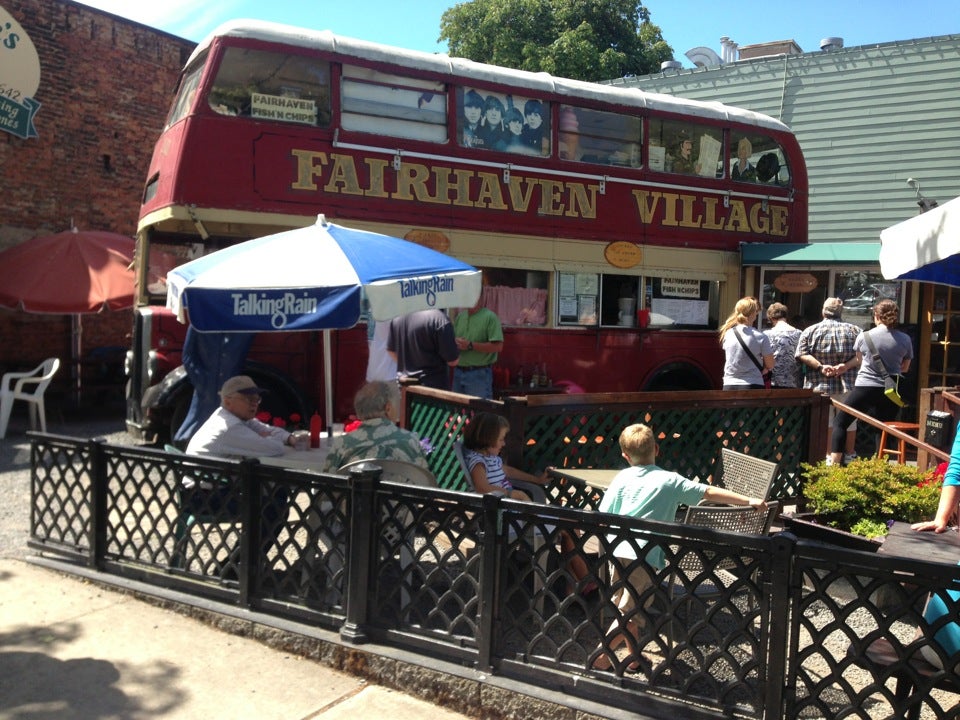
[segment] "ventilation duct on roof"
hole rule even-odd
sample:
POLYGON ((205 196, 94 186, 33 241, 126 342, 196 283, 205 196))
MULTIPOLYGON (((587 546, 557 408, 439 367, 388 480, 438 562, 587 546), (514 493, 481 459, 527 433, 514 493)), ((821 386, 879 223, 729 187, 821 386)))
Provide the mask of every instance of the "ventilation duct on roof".
POLYGON ((821 51, 826 52, 842 49, 844 45, 843 37, 827 37, 820 40, 820 47, 821 51))
POLYGON ((717 53, 708 47, 701 46, 693 48, 685 53, 686 57, 698 67, 712 67, 721 65, 721 58, 717 53))

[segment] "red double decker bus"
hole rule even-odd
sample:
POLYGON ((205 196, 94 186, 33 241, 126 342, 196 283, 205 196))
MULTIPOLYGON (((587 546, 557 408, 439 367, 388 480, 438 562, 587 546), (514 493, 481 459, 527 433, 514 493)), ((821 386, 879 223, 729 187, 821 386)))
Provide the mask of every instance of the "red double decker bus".
MULTIPOLYGON (((786 126, 770 117, 732 107, 506 69, 441 55, 409 51, 299 28, 240 20, 223 26, 199 44, 185 67, 165 127, 156 145, 144 191, 138 234, 139 301, 129 368, 128 428, 136 433, 162 434, 181 419, 192 389, 179 361, 185 329, 165 309, 164 273, 181 262, 246 239, 312 223, 319 212, 339 223, 402 237, 453 255, 484 270, 483 303, 499 314, 506 342, 498 364, 514 378, 538 372, 594 392, 718 388, 723 363, 715 329, 739 296, 739 245, 743 242, 807 242, 807 175, 798 142, 786 126)), ((323 347, 316 333, 257 337, 249 355, 250 371, 289 409, 304 413, 322 405, 323 347)), ((335 406, 338 419, 349 412, 352 395, 365 378, 366 327, 334 333, 335 406)))

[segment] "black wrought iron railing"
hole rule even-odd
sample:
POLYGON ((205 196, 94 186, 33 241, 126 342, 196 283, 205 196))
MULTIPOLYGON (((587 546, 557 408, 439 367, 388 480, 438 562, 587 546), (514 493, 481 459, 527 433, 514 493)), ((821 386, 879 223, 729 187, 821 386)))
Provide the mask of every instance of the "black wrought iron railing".
POLYGON ((383 482, 376 470, 357 471, 349 477, 294 471, 251 462, 220 461, 43 434, 32 434, 31 548, 107 573, 328 628, 352 643, 371 641, 421 654, 426 665, 442 659, 624 712, 667 718, 851 718, 906 717, 913 708, 936 718, 954 717, 958 674, 920 663, 920 647, 936 648, 933 626, 923 619, 923 601, 931 592, 945 596, 955 618, 958 603, 943 591, 960 581, 958 568, 801 542, 787 535, 747 537, 683 525, 636 520, 585 510, 383 482), (636 639, 616 649, 617 592, 636 592, 636 639), (664 555, 663 567, 645 562, 657 548, 664 555), (877 654, 879 639, 893 650, 877 654))

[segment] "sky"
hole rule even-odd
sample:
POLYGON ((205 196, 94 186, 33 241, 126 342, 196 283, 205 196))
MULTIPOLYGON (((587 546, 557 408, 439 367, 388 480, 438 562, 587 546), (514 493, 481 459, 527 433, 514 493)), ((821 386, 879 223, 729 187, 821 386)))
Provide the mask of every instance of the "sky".
MULTIPOLYGON (((806 52, 819 50, 822 37, 842 37, 846 47, 960 33, 960 7, 955 0, 875 0, 869 4, 858 0, 812 0, 776 3, 764 0, 645 0, 652 22, 660 26, 664 38, 674 50, 674 58, 688 68, 694 65, 684 54, 694 47, 705 46, 721 54, 720 37, 724 36, 741 45, 792 39, 806 52)), ((327 29, 341 35, 428 52, 446 52, 446 45, 437 42, 441 14, 456 3, 451 0, 336 0, 139 0, 80 0, 86 4, 197 42, 220 23, 229 19, 248 18, 271 21, 322 30, 327 29)))

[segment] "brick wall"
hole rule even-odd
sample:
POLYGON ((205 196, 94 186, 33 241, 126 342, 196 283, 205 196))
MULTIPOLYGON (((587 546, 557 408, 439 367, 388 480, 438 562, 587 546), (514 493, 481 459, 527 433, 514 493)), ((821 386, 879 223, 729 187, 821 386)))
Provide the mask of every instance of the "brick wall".
MULTIPOLYGON (((195 43, 67 0, 0 0, 0 6, 18 20, 37 49, 41 66, 40 85, 34 98, 42 104, 33 121, 40 137, 25 140, 0 131, 0 165, 3 169, 3 201, 0 205, 0 250, 38 235, 63 231, 72 226, 135 236, 140 197, 154 143, 162 127, 180 71, 195 43)), ((34 365, 47 356, 70 357, 70 317, 27 314, 0 308, 0 370, 34 365)), ((132 311, 122 311, 83 317, 83 345, 86 350, 100 346, 127 345, 132 322, 132 311)))

